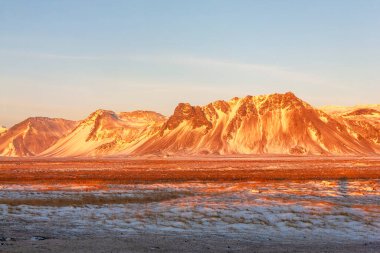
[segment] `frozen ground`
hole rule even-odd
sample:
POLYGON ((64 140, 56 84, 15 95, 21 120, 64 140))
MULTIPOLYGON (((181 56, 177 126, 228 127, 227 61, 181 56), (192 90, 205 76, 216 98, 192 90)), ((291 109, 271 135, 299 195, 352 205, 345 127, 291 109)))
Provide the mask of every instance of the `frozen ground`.
POLYGON ((204 233, 243 237, 275 238, 300 236, 305 237, 324 237, 355 240, 380 240, 380 180, 336 180, 334 181, 283 181, 224 183, 202 183, 192 182, 172 184, 103 185, 97 187, 79 188, 68 185, 57 185, 55 189, 32 185, 22 185, 2 186, 0 193, 0 206, 1 232, 17 237, 31 237, 36 234, 54 238, 66 238, 82 236, 92 236, 132 234, 148 232, 160 233, 167 232, 204 233))
POLYGON ((13 161, 0 163, 0 252, 111 252, 148 252, 152 251, 171 252, 347 252, 376 252, 380 245, 380 159, 333 158, 308 158, 304 159, 292 158, 222 161, 162 160, 132 161, 128 160, 82 161, 13 161))

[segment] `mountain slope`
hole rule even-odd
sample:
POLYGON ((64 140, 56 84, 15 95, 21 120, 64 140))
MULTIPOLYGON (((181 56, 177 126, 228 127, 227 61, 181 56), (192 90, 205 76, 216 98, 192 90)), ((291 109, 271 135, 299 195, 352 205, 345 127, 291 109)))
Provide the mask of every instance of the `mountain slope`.
POLYGON ((36 155, 48 157, 73 157, 90 156, 167 154, 182 155, 216 154, 223 155, 246 154, 272 154, 359 155, 373 155, 380 154, 380 112, 375 104, 370 107, 328 108, 329 113, 314 108, 289 92, 284 94, 276 94, 235 98, 228 101, 219 100, 204 106, 193 106, 187 103, 180 103, 175 109, 173 115, 167 118, 158 113, 147 111, 140 111, 116 113, 112 111, 98 110, 79 123, 60 119, 38 118, 29 118, 0 134, 0 156, 32 156, 36 155))
POLYGON ((322 110, 326 111, 326 112, 335 117, 341 117, 348 120, 358 121, 362 122, 366 122, 370 124, 379 129, 380 129, 380 105, 361 105, 363 106, 358 105, 360 106, 348 107, 338 107, 338 109, 335 108, 337 107, 322 107, 322 110))
POLYGON ((217 101, 201 107, 183 103, 179 104, 172 115, 157 134, 134 151, 134 154, 149 154, 154 153, 177 154, 261 154, 265 153, 278 154, 373 154, 377 151, 373 144, 358 133, 347 130, 345 125, 327 114, 314 108, 298 98, 292 93, 276 94, 232 99, 228 101, 217 101))
POLYGON ((359 134, 365 139, 369 141, 374 145, 376 150, 380 153, 380 105, 361 105, 363 106, 345 107, 339 107, 339 111, 330 107, 327 111, 331 110, 331 115, 337 120, 346 126, 348 130, 354 134, 354 135, 359 134))
POLYGON ((77 122, 63 119, 55 119, 43 117, 32 117, 34 118, 29 118, 17 124, 9 129, 4 133, 0 135, 0 156, 33 156, 38 154, 45 150, 70 131, 76 126, 77 122))
POLYGON ((80 122, 78 126, 69 134, 60 140, 54 145, 41 154, 43 156, 55 157, 80 156, 99 156, 119 153, 122 151, 127 152, 133 149, 160 129, 161 124, 165 121, 165 117, 157 113, 148 111, 140 111, 116 113, 112 111, 102 110, 97 110, 84 120, 80 122))
POLYGON ((368 104, 366 105, 345 106, 336 106, 332 105, 328 106, 324 106, 317 108, 329 114, 334 115, 341 115, 358 110, 363 109, 373 109, 379 111, 380 111, 380 104, 368 104))

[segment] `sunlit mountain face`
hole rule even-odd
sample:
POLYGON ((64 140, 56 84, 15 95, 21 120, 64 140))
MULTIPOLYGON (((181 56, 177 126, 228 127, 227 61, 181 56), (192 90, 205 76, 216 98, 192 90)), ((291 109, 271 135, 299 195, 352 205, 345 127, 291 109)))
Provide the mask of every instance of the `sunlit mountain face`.
POLYGON ((4 129, 0 131, 0 155, 5 156, 80 157, 103 156, 178 155, 182 156, 193 155, 240 155, 273 154, 296 155, 378 155, 380 151, 380 106, 374 105, 355 107, 329 107, 315 108, 289 92, 284 94, 274 94, 234 98, 228 101, 218 100, 203 106, 194 106, 187 103, 180 103, 169 118, 158 113, 149 111, 138 111, 117 113, 112 111, 98 110, 79 122, 60 119, 40 118, 30 118, 12 127, 8 130, 4 129))
POLYGON ((39 154, 55 143, 58 140, 73 130, 77 123, 73 121, 61 119, 56 119, 41 117, 35 117, 33 118, 29 118, 4 131, 0 135, 0 156, 14 156, 18 157, 29 156, 34 156, 39 154))
POLYGON ((102 110, 98 110, 79 123, 79 125, 69 134, 61 139, 54 145, 41 154, 44 156, 55 157, 80 156, 98 156, 116 154, 123 152, 127 153, 133 150, 159 131, 160 127, 164 123, 166 118, 158 113, 147 111, 140 111, 116 113, 112 111, 102 110))
POLYGON ((172 115, 164 125, 159 133, 137 149, 135 153, 143 153, 166 152, 172 154, 180 153, 187 154, 375 154, 379 149, 378 142, 374 135, 378 135, 380 132, 378 127, 366 121, 362 124, 347 123, 343 117, 333 117, 315 108, 298 98, 292 93, 257 96, 249 96, 242 98, 234 98, 228 101, 217 101, 204 106, 192 106, 188 104, 179 104, 172 115))

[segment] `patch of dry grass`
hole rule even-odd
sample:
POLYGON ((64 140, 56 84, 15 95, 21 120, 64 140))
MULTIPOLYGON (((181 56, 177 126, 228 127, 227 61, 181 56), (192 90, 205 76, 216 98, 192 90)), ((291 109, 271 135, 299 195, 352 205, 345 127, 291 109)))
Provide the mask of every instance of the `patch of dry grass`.
POLYGON ((189 192, 184 191, 172 192, 166 192, 162 191, 160 192, 152 192, 148 194, 139 195, 133 196, 125 196, 114 194, 101 195, 85 194, 73 197, 74 196, 51 198, 21 198, 17 199, 1 198, 0 200, 0 204, 5 204, 11 206, 27 205, 34 206, 51 206, 55 207, 72 206, 100 205, 115 204, 140 203, 160 202, 193 195, 189 192))

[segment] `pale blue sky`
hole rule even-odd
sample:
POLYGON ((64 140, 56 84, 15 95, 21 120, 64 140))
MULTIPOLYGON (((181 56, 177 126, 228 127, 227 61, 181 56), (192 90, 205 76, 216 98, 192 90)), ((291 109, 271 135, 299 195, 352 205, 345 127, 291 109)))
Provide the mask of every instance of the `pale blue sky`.
POLYGON ((79 120, 98 108, 122 111, 141 109, 154 110, 170 116, 177 103, 205 104, 218 99, 228 99, 235 96, 254 95, 290 91, 316 106, 328 104, 350 105, 368 103, 380 103, 380 0, 324 0, 307 1, 265 0, 165 1, 161 0, 109 1, 0 0, 0 124, 10 126, 30 116, 53 116, 79 120))

